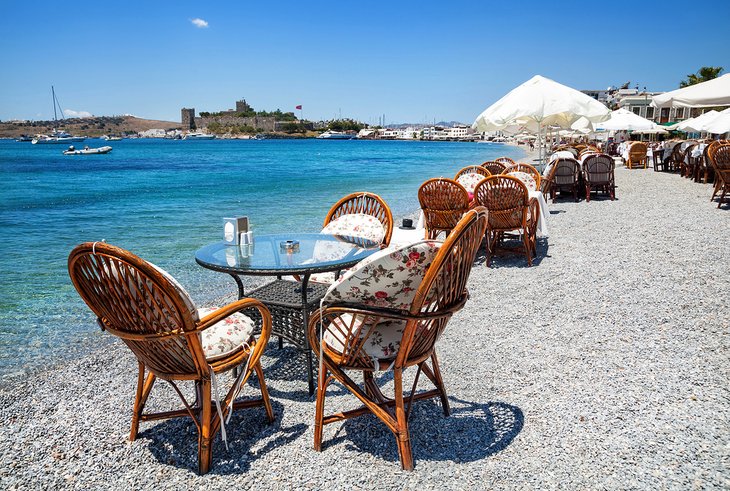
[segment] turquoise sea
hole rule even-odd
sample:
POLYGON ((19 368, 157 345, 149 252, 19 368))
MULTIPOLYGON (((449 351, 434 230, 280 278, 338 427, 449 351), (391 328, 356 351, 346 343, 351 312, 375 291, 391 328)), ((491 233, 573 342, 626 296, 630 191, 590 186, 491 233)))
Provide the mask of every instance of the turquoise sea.
MULTIPOLYGON (((341 197, 352 192, 366 190, 382 195, 397 218, 418 209, 417 188, 428 177, 453 176, 461 167, 505 155, 522 159, 524 151, 499 144, 477 143, 396 141, 246 140, 182 141, 131 139, 111 143, 114 148, 109 155, 62 156, 63 145, 35 145, 0 139, 0 347, 0 377, 80 353, 101 340, 94 318, 73 289, 66 270, 67 255, 78 242, 101 240, 126 248, 167 270, 185 286, 196 302, 205 302, 235 290, 231 277, 200 268, 194 261, 194 251, 205 245, 222 239, 222 217, 248 215, 255 234, 288 231, 319 232, 325 212, 341 197)), ((107 143, 89 139, 84 143, 94 148, 107 143)))

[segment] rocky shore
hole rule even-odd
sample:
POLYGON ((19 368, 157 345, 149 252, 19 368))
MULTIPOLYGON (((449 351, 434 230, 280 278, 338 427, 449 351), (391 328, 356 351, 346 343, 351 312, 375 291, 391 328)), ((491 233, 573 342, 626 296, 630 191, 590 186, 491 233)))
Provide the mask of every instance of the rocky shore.
MULTIPOLYGON (((446 419, 436 401, 417 403, 409 420, 416 470, 401 472, 393 435, 372 416, 326 426, 322 453, 312 450, 314 402, 307 392, 303 356, 287 346, 280 351, 272 340, 264 357, 264 368, 277 420, 267 425, 262 409, 237 411, 228 426, 229 450, 217 439, 210 474, 197 476, 197 434, 190 420, 143 423, 138 441, 128 442, 137 361, 119 341, 103 342, 103 349, 55 368, 6 382, 0 388, 0 415, 4 430, 0 436, 0 486, 4 489, 398 489, 727 489, 730 485, 730 342, 730 279, 726 262, 730 215, 709 202, 711 188, 674 175, 619 167, 616 171, 618 200, 597 199, 588 203, 562 199, 549 207, 550 238, 539 239, 537 261, 529 269, 523 256, 499 256, 488 269, 481 253, 470 278, 470 302, 454 317, 437 346, 453 413, 446 419)), ((330 388, 326 411, 354 408, 356 400, 337 385, 330 388)), ((150 401, 158 409, 178 405, 174 391, 160 382, 150 401)), ((254 395, 258 389, 249 385, 243 395, 254 395)))

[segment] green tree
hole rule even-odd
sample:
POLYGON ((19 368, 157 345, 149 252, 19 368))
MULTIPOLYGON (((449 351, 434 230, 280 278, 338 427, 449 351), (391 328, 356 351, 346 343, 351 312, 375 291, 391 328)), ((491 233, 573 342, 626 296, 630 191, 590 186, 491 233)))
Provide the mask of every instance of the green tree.
POLYGON ((694 74, 689 74, 686 79, 680 82, 680 88, 686 87, 711 80, 716 78, 720 75, 723 70, 723 67, 702 67, 694 74))

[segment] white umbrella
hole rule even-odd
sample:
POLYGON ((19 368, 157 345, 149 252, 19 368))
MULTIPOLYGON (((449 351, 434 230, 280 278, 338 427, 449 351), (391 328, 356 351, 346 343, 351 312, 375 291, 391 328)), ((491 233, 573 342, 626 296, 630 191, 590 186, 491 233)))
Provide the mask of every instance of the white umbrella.
POLYGON ((704 125, 711 122, 716 116, 720 114, 718 111, 712 110, 707 112, 706 112, 699 116, 685 120, 677 124, 676 129, 681 131, 688 132, 693 132, 698 133, 704 131, 703 126, 704 125))
POLYGON ((723 106, 730 105, 730 73, 711 80, 654 96, 651 105, 658 107, 674 106, 689 107, 700 107, 723 106))
POLYGON ((638 115, 628 110, 621 108, 611 113, 610 119, 597 124, 596 127, 599 131, 600 129, 616 131, 623 130, 627 131, 644 130, 649 130, 654 129, 657 125, 653 122, 638 115))
POLYGON ((715 134, 722 134, 730 132, 730 108, 729 108, 719 113, 713 120, 703 125, 703 130, 715 134))
POLYGON ((608 108, 588 95, 544 77, 537 75, 511 91, 480 114, 472 125, 474 129, 481 132, 504 128, 516 124, 523 125, 529 130, 537 132, 539 137, 540 159, 542 161, 542 151, 541 138, 542 128, 547 125, 556 125, 567 129, 582 116, 592 123, 600 122, 608 119, 610 112, 608 108))

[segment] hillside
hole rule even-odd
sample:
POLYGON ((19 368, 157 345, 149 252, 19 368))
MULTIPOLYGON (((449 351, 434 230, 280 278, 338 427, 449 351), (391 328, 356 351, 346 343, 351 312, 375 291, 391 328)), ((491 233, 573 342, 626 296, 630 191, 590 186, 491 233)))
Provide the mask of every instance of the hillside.
MULTIPOLYGON (((116 134, 135 133, 155 128, 168 129, 181 128, 181 124, 177 122, 150 120, 129 116, 104 116, 102 117, 80 118, 72 118, 59 122, 59 127, 75 135, 81 135, 89 137, 96 137, 107 134, 116 134)), ((23 134, 34 135, 39 133, 43 134, 50 132, 53 127, 54 121, 30 121, 21 123, 15 122, 0 122, 0 138, 14 138, 23 134)))

